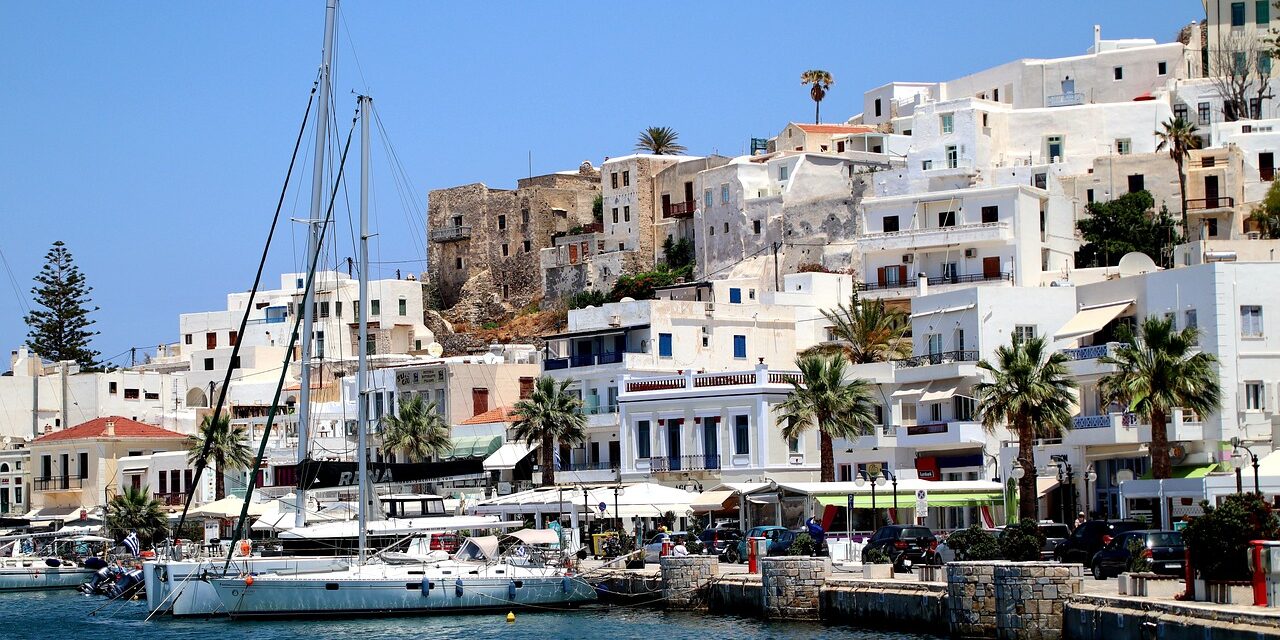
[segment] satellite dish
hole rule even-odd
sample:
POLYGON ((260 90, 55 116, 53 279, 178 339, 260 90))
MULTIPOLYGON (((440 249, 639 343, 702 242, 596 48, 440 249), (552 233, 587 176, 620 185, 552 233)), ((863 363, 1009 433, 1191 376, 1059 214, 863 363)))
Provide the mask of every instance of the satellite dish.
POLYGON ((33 437, 29 435, 23 437, 24 442, 28 443, 33 441, 33 437))
POLYGON ((443 347, 437 342, 431 342, 427 347, 427 351, 430 356, 434 358, 437 358, 441 356, 443 352, 443 347))
POLYGON ((623 302, 624 303, 629 302, 633 302, 636 300, 633 298, 628 296, 620 299, 619 302, 623 302))
POLYGON ((1148 255, 1138 252, 1131 252, 1124 255, 1120 260, 1117 266, 1119 273, 1121 277, 1129 277, 1158 271, 1159 269, 1154 262, 1148 255))

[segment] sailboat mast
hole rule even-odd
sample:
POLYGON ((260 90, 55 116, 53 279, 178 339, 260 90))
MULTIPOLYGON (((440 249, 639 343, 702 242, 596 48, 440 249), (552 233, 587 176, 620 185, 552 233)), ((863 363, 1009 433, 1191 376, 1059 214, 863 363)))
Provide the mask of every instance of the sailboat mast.
MULTIPOLYGON (((326 6, 325 31, 319 82, 319 100, 316 124, 311 211, 308 222, 309 230, 307 256, 313 255, 323 239, 320 235, 325 180, 324 171, 331 83, 331 70, 338 0, 327 0, 326 6)), ((303 328, 300 356, 300 386, 297 416, 297 460, 300 466, 309 457, 310 390, 311 386, 311 358, 314 316, 314 291, 313 278, 307 278, 302 304, 303 328)), ((295 526, 301 527, 306 525, 306 487, 298 486, 297 493, 295 526)))
MULTIPOLYGON (((368 422, 368 355, 367 314, 362 309, 359 313, 358 364, 356 387, 357 406, 358 458, 358 490, 360 505, 358 511, 358 545, 359 562, 364 563, 366 551, 366 535, 367 511, 373 508, 371 504, 372 488, 369 481, 367 444, 368 422)), ((368 245, 369 232, 368 225, 368 188, 370 143, 369 138, 369 122, 371 98, 363 95, 358 98, 361 127, 361 153, 359 206, 360 224, 359 269, 359 296, 361 305, 366 304, 369 278, 368 245)))

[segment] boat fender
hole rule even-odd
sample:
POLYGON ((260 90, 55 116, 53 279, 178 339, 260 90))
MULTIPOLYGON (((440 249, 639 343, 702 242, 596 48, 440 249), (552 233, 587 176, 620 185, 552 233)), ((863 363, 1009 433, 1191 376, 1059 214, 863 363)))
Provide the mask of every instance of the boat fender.
POLYGON ((429 596, 430 592, 433 587, 432 583, 430 579, 425 576, 422 581, 421 589, 423 596, 429 596))
POLYGON ((508 597, 510 600, 514 600, 516 596, 516 587, 514 582, 509 582, 508 587, 508 597))
POLYGON ((46 558, 44 562, 48 567, 52 567, 54 568, 58 567, 62 564, 60 560, 56 558, 46 558))
POLYGON ((455 580, 455 591, 457 597, 462 597, 464 592, 463 583, 462 579, 460 577, 455 580))
POLYGON ((254 577, 251 575, 249 575, 244 578, 244 582, 246 587, 252 586, 254 582, 254 577))
POLYGON ((568 593, 570 589, 569 590, 570 585, 570 581, 568 577, 564 577, 562 580, 562 590, 564 593, 568 593))
POLYGON ((514 623, 516 619, 516 617, 514 613, 513 612, 509 612, 506 617, 506 621, 509 623, 514 623))

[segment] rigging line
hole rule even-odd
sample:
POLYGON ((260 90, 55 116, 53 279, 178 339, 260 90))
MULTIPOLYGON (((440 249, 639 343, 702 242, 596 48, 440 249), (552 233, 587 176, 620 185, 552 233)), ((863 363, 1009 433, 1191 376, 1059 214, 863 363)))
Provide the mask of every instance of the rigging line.
MULTIPOLYGON (((239 325, 238 336, 244 336, 250 313, 262 279, 270 249, 287 193, 313 103, 318 82, 313 82, 307 105, 296 138, 294 147, 267 236, 259 262, 252 287, 239 325)), ((194 488, 199 485, 199 480, 208 459, 215 438, 206 438, 200 457, 196 462, 193 480, 188 490, 182 513, 176 530, 181 530, 195 494, 194 488)), ((234 369, 243 340, 236 340, 227 367, 222 386, 219 392, 215 410, 210 419, 210 425, 216 425, 221 417, 234 369)))
POLYGON ((425 260, 426 252, 426 233, 428 226, 425 212, 426 206, 414 187, 413 182, 399 157, 391 138, 380 118, 378 110, 375 106, 372 111, 379 133, 379 138, 388 157, 389 164, 393 169, 392 175, 405 208, 405 214, 407 218, 411 216, 410 226, 415 230, 415 237, 418 228, 422 228, 422 235, 415 238, 415 248, 420 247, 425 260), (412 221, 418 221, 420 227, 414 225, 412 221))
POLYGON ((340 6, 337 11, 340 20, 343 32, 346 36, 349 47, 356 65, 357 71, 365 90, 364 95, 371 95, 370 87, 365 77, 351 34, 350 28, 345 18, 345 13, 340 6))
MULTIPOLYGON (((271 431, 289 367, 282 364, 281 370, 266 421, 253 468, 260 468, 265 457, 271 431)), ((248 510, 257 481, 257 473, 251 473, 246 484, 244 501, 237 525, 234 540, 242 539, 248 518, 248 510)), ((307 275, 306 290, 310 290, 315 284, 315 270, 321 254, 322 246, 316 246, 307 275)), ((354 118, 339 162, 337 178, 341 180, 350 143, 354 133, 356 120, 354 118)), ((333 208, 337 192, 336 183, 331 193, 330 202, 322 222, 321 237, 325 234, 332 218, 333 208)), ((292 354, 297 342, 300 325, 305 314, 298 314, 285 354, 292 354)), ((224 572, 230 567, 235 549, 228 550, 224 572)))
POLYGON ((24 310, 26 314, 30 314, 31 310, 25 298, 22 297, 19 287, 2 248, 0 248, 0 263, 2 263, 6 271, 16 299, 18 300, 20 308, 24 310))

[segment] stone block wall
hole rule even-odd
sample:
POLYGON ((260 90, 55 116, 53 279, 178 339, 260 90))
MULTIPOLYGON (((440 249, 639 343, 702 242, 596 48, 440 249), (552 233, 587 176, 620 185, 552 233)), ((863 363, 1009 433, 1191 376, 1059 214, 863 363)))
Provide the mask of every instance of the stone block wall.
POLYGON ((662 588, 665 605, 670 609, 703 609, 707 607, 709 586, 718 573, 718 559, 713 556, 691 556, 681 557, 665 556, 660 559, 662 578, 662 588))
POLYGON ((997 562, 954 562, 947 565, 948 619, 952 636, 959 638, 995 638, 997 604, 994 583, 994 574, 997 562))
POLYGON ((1083 566, 1076 564, 1062 564, 1038 562, 997 564, 994 573, 994 587, 996 598, 996 637, 1002 640, 1057 640, 1063 637, 1063 611, 1069 597, 1081 592, 1083 566))
POLYGON ((762 607, 764 616, 770 618, 803 619, 818 619, 820 615, 821 591, 830 572, 830 558, 776 557, 760 559, 763 589, 762 590, 762 607))

